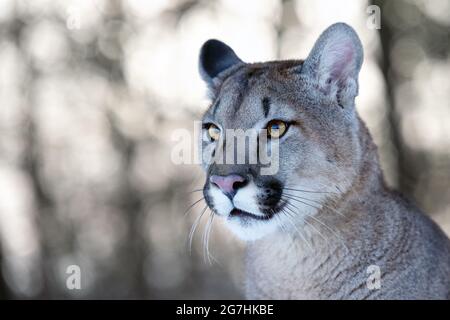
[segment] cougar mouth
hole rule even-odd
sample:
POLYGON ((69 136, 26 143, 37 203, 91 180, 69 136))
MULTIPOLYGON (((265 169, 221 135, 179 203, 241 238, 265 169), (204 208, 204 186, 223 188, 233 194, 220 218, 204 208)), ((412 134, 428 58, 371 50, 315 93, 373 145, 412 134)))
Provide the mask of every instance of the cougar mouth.
POLYGON ((259 220, 268 220, 272 218, 273 216, 273 214, 267 214, 263 216, 256 215, 236 208, 234 208, 230 213, 230 215, 229 215, 231 218, 236 217, 249 218, 259 220))

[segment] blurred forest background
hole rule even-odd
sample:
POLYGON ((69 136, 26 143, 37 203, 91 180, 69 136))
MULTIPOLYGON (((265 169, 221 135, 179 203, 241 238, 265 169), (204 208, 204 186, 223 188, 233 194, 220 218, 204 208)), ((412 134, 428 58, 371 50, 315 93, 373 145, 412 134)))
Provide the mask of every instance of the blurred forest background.
POLYGON ((186 241, 190 227, 199 212, 197 207, 185 218, 182 213, 200 196, 188 192, 202 186, 203 176, 197 165, 174 165, 170 159, 173 128, 193 129, 193 123, 206 107, 205 88, 197 73, 198 49, 207 38, 218 38, 230 44, 244 61, 251 62, 274 59, 305 58, 321 31, 334 22, 347 22, 357 30, 365 48, 365 60, 360 77, 360 95, 357 99, 357 107, 377 142, 388 183, 410 196, 450 234, 450 65, 449 46, 450 0, 345 1, 267 0, 160 0, 100 1, 0 0, 0 298, 242 298, 242 244, 231 237, 215 219, 210 251, 217 261, 211 265, 204 262, 201 245, 201 226, 190 255, 186 241), (81 269, 81 290, 67 290, 68 265, 78 265, 81 269), (369 26, 375 14, 367 8, 376 4, 381 10, 381 30, 369 26))

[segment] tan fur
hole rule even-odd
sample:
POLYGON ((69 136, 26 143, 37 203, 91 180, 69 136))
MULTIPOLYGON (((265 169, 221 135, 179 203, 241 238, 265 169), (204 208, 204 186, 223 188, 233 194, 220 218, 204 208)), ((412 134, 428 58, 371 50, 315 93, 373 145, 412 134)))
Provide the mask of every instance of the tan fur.
MULTIPOLYGON (((216 123, 222 130, 254 128, 272 119, 285 119, 292 124, 280 141, 279 171, 271 177, 264 177, 259 174, 260 165, 248 165, 203 164, 208 174, 204 189, 206 201, 212 210, 227 221, 232 231, 248 241, 246 259, 246 295, 253 299, 450 299, 450 241, 437 225, 408 200, 386 187, 378 161, 377 150, 364 123, 357 114, 354 100, 358 92, 358 73, 362 63, 362 46, 354 30, 345 24, 335 24, 326 30, 319 38, 307 59, 248 64, 242 62, 228 46, 217 41, 207 42, 201 51, 200 72, 208 84, 213 102, 203 118, 203 123, 216 123), (236 198, 243 194, 248 195, 248 208, 261 208, 251 213, 269 217, 263 221, 233 217, 230 213, 235 203, 209 182, 210 175, 238 174, 247 179, 248 184, 237 191, 236 198), (269 213, 263 210, 267 205, 260 204, 261 194, 269 188, 279 198, 269 213), (369 266, 377 266, 381 273, 381 289, 372 288, 366 283, 371 277, 369 266), (260 102, 265 98, 270 99, 270 111, 265 116, 260 102)), ((204 153, 213 152, 219 145, 210 141, 203 141, 204 153)))
POLYGON ((343 213, 345 217, 337 216, 335 212, 325 207, 316 215, 322 222, 336 230, 336 235, 331 235, 327 228, 313 220, 308 222, 330 238, 326 242, 318 233, 309 226, 304 227, 305 234, 313 245, 313 251, 297 236, 290 234, 278 233, 248 244, 246 266, 247 273, 246 294, 249 299, 437 299, 448 299, 450 290, 450 252, 448 239, 438 227, 405 199, 395 192, 388 190, 383 182, 376 156, 376 150, 365 127, 361 125, 361 145, 364 156, 360 165, 358 177, 344 195, 325 204, 335 210, 343 213), (372 290, 367 287, 366 282, 369 276, 366 269, 371 265, 378 265, 381 271, 381 288, 372 290))

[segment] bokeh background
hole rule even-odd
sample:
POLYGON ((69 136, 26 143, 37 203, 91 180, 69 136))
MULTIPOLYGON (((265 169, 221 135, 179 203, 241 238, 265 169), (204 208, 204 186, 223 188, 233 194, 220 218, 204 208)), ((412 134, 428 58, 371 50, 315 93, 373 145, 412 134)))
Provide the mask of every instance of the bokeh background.
POLYGON ((200 225, 190 255, 187 244, 188 231, 203 205, 198 204, 186 218, 183 213, 200 195, 189 192, 202 186, 203 176, 197 165, 175 165, 170 158, 173 130, 181 128, 193 131, 193 123, 207 106, 205 87, 197 74, 197 56, 201 44, 209 38, 218 38, 230 44, 244 61, 253 62, 274 59, 304 58, 323 29, 337 21, 347 22, 357 30, 365 48, 365 60, 360 76, 360 95, 357 99, 358 110, 368 125, 378 146, 388 183, 414 198, 420 206, 450 234, 450 63, 449 50, 450 0, 345 1, 267 0, 158 0, 100 1, 0 0, 0 298, 242 298, 242 244, 226 232, 218 219, 214 222, 210 250, 215 259, 212 265, 204 262, 201 233, 205 224, 200 225), (81 267, 81 290, 67 290, 66 271, 71 264, 81 267), (369 26, 374 17, 369 5, 378 5, 381 10, 381 30, 369 26))

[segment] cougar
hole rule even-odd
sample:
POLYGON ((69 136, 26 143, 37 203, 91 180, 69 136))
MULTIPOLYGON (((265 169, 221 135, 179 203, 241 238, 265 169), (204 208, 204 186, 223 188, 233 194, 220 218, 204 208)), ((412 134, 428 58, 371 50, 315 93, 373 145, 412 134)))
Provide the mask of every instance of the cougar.
POLYGON ((321 35, 305 60, 272 61, 261 63, 244 63, 228 45, 215 39, 207 40, 200 49, 199 67, 200 75, 207 84, 211 105, 203 115, 201 141, 202 165, 206 173, 203 195, 208 206, 214 214, 224 219, 231 232, 245 241, 245 296, 250 299, 450 299, 450 241, 439 227, 406 198, 386 185, 380 167, 376 147, 365 125, 355 109, 355 98, 358 93, 358 76, 363 60, 362 45, 355 31, 343 22, 329 26, 321 35), (226 156, 237 149, 225 133, 229 130, 256 130, 258 134, 258 149, 263 147, 269 154, 276 144, 278 152, 277 171, 269 175, 261 173, 266 164, 262 164, 258 156, 257 162, 216 161, 218 152, 226 156))

